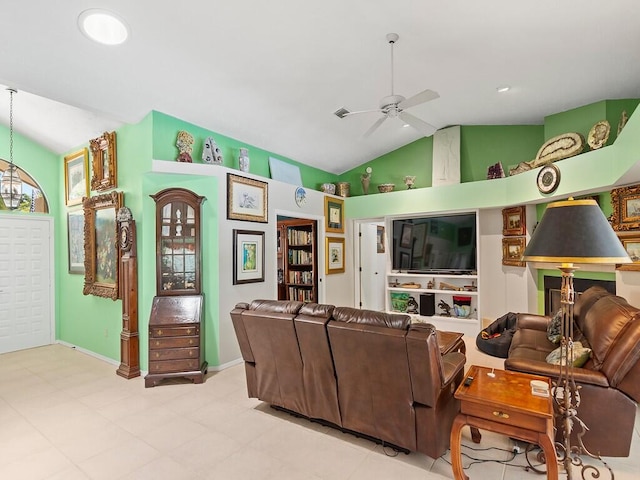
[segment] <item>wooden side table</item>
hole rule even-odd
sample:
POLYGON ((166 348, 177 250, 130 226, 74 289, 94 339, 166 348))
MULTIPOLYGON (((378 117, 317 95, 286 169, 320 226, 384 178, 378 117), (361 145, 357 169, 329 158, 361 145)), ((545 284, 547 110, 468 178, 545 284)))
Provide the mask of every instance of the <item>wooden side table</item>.
POLYGON ((542 380, 550 385, 549 378, 510 371, 494 370, 494 377, 487 375, 492 369, 473 365, 466 375, 475 377, 470 386, 460 385, 454 396, 461 401, 461 411, 454 420, 450 438, 452 466, 455 480, 469 480, 462 469, 461 450, 461 430, 465 425, 502 434, 538 445, 542 448, 546 461, 548 479, 558 480, 558 466, 554 443, 554 416, 552 398, 535 396, 531 392, 530 380, 542 380))

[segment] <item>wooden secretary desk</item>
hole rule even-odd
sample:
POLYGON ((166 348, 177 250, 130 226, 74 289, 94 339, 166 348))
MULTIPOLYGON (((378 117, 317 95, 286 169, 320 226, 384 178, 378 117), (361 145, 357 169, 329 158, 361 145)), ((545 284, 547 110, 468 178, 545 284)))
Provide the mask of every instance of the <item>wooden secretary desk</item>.
POLYGON ((183 377, 202 384, 207 368, 204 352, 204 335, 203 314, 204 300, 201 290, 200 208, 205 198, 183 188, 170 188, 151 196, 156 201, 156 266, 157 294, 153 301, 149 322, 149 372, 145 379, 145 387, 154 387, 161 381, 170 378, 183 377))

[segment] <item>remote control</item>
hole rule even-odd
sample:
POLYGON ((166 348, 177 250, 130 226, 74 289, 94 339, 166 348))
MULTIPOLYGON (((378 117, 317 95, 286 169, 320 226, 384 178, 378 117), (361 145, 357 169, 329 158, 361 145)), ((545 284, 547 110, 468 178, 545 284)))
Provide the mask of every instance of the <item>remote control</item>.
POLYGON ((473 381, 474 377, 470 376, 465 379, 464 384, 466 386, 470 386, 473 381))

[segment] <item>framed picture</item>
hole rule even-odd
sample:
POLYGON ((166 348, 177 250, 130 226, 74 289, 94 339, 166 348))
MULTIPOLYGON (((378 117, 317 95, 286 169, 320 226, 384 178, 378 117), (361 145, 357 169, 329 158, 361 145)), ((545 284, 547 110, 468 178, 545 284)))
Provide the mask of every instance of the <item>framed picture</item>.
POLYGON ((81 204, 83 197, 89 197, 88 162, 88 150, 85 148, 81 150, 64 157, 65 200, 65 204, 69 206, 81 204))
POLYGON ((633 263, 624 264, 620 264, 615 267, 619 270, 640 271, 640 233, 635 234, 619 236, 620 240, 632 261, 633 263))
POLYGON ((268 219, 268 183, 228 173, 227 176, 227 218, 231 220, 240 220, 267 223, 268 219))
POLYGON ((518 206, 505 209, 502 210, 503 220, 503 236, 522 236, 526 235, 526 219, 525 206, 518 206))
POLYGON ((326 274, 344 273, 345 269, 345 239, 341 237, 326 237, 326 274))
POLYGON ((84 211, 80 209, 67 213, 68 235, 68 270, 70 274, 85 274, 84 255, 84 211))
POLYGON ((117 231, 116 213, 123 204, 123 192, 112 192, 107 194, 103 194, 85 199, 83 203, 84 217, 84 253, 85 277, 83 294, 97 296, 116 300, 119 296, 119 268, 120 252, 117 231))
POLYGON ((327 196, 325 196, 325 204, 326 232, 335 233, 344 233, 344 212, 343 214, 344 203, 342 199, 338 199, 327 196))
POLYGON ((407 223, 403 223, 401 231, 400 243, 400 247, 405 248, 410 248, 412 245, 412 240, 413 224, 407 223))
POLYGON ((522 259, 526 244, 526 240, 525 237, 508 237, 502 239, 502 249, 503 253, 502 260, 502 265, 524 267, 525 263, 522 259))
POLYGON ((377 253, 385 253, 385 227, 383 226, 377 226, 376 245, 377 243, 377 253))
POLYGON ((101 136, 89 141, 92 157, 92 166, 91 189, 97 191, 106 191, 117 187, 117 159, 116 136, 116 132, 105 132, 101 136))
POLYGON ((614 230, 619 231, 628 231, 640 229, 640 185, 617 188, 611 191, 611 199, 613 210, 611 218, 611 224, 614 230))
POLYGON ((264 252, 265 246, 264 247, 265 232, 233 229, 233 285, 260 282, 265 282, 264 268, 265 262, 264 252))

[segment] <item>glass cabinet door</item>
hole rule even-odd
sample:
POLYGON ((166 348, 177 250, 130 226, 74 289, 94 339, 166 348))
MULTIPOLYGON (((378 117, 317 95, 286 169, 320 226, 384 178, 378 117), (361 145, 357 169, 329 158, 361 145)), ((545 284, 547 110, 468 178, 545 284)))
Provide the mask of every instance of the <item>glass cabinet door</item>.
POLYGON ((200 206, 204 198, 184 189, 176 188, 164 190, 151 197, 156 201, 157 221, 157 295, 200 294, 200 206))

